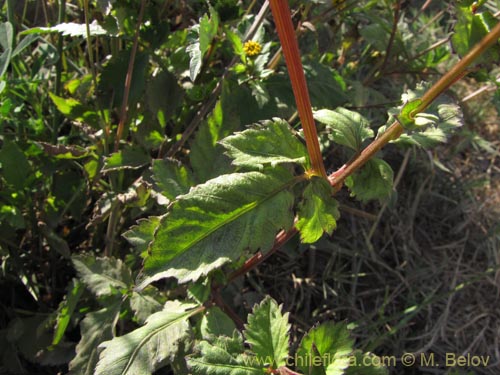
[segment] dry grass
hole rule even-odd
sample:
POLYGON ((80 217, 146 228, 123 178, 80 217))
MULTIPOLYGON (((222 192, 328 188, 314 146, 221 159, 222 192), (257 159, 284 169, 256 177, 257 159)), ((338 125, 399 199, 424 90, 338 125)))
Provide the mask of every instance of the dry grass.
MULTIPOLYGON (((237 288, 243 288, 243 297, 250 305, 268 292, 284 304, 286 310, 291 311, 298 338, 316 322, 345 320, 356 325, 353 332, 360 347, 380 355, 399 356, 405 352, 435 354, 436 363, 445 364, 446 353, 489 356, 489 366, 459 369, 479 374, 497 374, 500 368, 500 227, 498 219, 500 210, 499 156, 474 144, 474 138, 465 142, 459 136, 454 142, 432 154, 413 150, 407 156, 407 164, 403 163, 403 156, 396 152, 386 157, 396 170, 402 167, 397 196, 385 206, 373 204, 360 208, 380 216, 378 221, 344 213, 333 238, 322 240, 313 247, 307 248, 294 243, 272 258, 237 288), (438 164, 432 162, 438 155, 440 160, 438 164)), ((451 374, 452 369, 440 365, 432 368, 406 367, 399 363, 390 373, 399 374, 451 374)), ((499 149, 498 133, 481 131, 481 135, 490 141, 493 148, 499 149)), ((489 124, 481 129, 494 129, 496 117, 489 116, 489 124)), ((342 196, 342 201, 354 206, 347 196, 342 196)))

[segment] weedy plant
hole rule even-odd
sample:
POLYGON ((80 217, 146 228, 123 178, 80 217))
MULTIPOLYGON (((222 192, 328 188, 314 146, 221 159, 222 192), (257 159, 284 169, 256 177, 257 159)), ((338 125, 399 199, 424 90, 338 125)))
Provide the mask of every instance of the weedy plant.
MULTIPOLYGON (((435 84, 420 82, 407 91, 388 113, 386 124, 375 129, 364 114, 342 106, 357 100, 349 98, 346 80, 359 94, 364 84, 351 77, 365 76, 365 85, 379 81, 388 68, 415 39, 403 37, 399 30, 405 28, 401 1, 332 2, 319 1, 295 3, 300 26, 295 27, 287 0, 253 1, 244 12, 235 1, 219 1, 211 5, 196 1, 183 8, 172 2, 139 1, 83 3, 85 23, 65 23, 66 10, 76 12, 72 3, 60 2, 56 26, 21 29, 26 21, 13 13, 14 3, 7 0, 8 20, 1 25, 1 55, 2 167, 2 252, 7 273, 23 270, 18 277, 37 302, 43 294, 15 249, 24 247, 23 229, 40 244, 30 252, 48 251, 55 258, 70 261, 78 276, 69 281, 66 298, 49 318, 17 319, 20 335, 11 324, 2 337, 10 351, 47 364, 69 363, 70 374, 152 374, 167 368, 175 374, 385 374, 388 370, 376 355, 356 349, 347 322, 324 322, 311 328, 298 342, 291 345, 289 316, 271 296, 254 306, 245 323, 224 298, 224 288, 266 260, 297 234, 303 244, 312 244, 336 229, 340 206, 335 196, 345 185, 352 196, 363 202, 388 199, 393 189, 393 169, 382 157, 381 148, 390 143, 429 148, 444 142, 463 123, 460 107, 444 91, 468 73, 487 76, 488 64, 497 60, 500 26, 484 2, 461 1, 455 7, 457 21, 451 41, 460 58, 435 84), (336 61, 332 52, 323 52, 319 62, 310 57, 330 47, 307 45, 309 34, 329 31, 314 26, 329 17, 339 23, 333 27, 343 38, 328 35, 327 42, 341 47, 336 61), (23 347, 31 323, 47 341, 39 341, 37 349, 23 347), (48 77, 53 80, 49 97, 37 96, 31 86, 48 77), (331 173, 323 161, 333 147, 336 157, 344 158, 331 173), (372 68, 359 72, 353 62, 345 63, 350 51, 372 68), (73 354, 67 335, 79 324, 81 336, 73 354), (354 51, 353 42, 359 32, 369 44, 365 50, 354 51), (69 248, 83 236, 85 227, 91 237, 79 242, 80 255, 69 248), (208 12, 187 28, 189 21, 204 8, 208 12), (270 6, 274 25, 263 26, 270 6), (393 25, 378 15, 383 12, 393 15, 393 25), (91 21, 92 10, 100 13, 99 23, 91 21), (255 16, 251 11, 258 3, 262 6, 255 16), (283 55, 287 71, 278 65, 283 55), (281 45, 272 39, 275 29, 281 45), (131 248, 119 239, 120 232, 131 248), (336 65, 345 76, 331 68, 336 65)), ((409 68, 433 67, 450 56, 442 42, 426 47, 407 61, 409 68)), ((5 360, 5 368, 23 368, 5 360)))

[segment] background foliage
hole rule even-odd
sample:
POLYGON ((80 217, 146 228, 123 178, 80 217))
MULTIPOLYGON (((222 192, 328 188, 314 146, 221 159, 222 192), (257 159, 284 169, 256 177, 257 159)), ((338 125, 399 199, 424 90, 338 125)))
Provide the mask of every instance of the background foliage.
MULTIPOLYGON (((0 295, 0 373, 92 374, 214 373, 216 364, 234 365, 243 373, 258 374, 281 367, 291 353, 330 353, 335 362, 314 368, 312 373, 349 374, 349 358, 378 354, 398 356, 405 352, 468 353, 490 356, 489 366, 472 370, 478 373, 493 373, 500 362, 498 350, 499 224, 498 104, 497 49, 490 50, 462 82, 409 125, 407 133, 376 156, 332 200, 330 186, 319 178, 303 178, 310 162, 301 140, 294 99, 270 14, 258 21, 263 1, 156 1, 6 1, 0 24, 0 252, 1 256, 0 295), (300 233, 260 267, 224 286, 232 272, 257 250, 268 251, 279 230, 293 227, 295 213, 300 233), (254 56, 244 44, 247 38, 259 43, 261 50, 254 56), (271 358, 267 363, 247 362, 254 356, 271 358), (214 294, 226 302, 209 305, 214 294)), ((391 1, 291 1, 300 48, 326 167, 333 172, 354 156, 404 108, 402 104, 420 96, 426 85, 447 70, 495 24, 500 3, 482 0, 480 12, 472 13, 473 2, 391 1)), ((399 362, 392 371, 422 373, 418 367, 404 368, 399 362)), ((370 373, 385 373, 385 369, 369 368, 370 373)), ((305 373, 311 369, 297 365, 295 370, 305 373)))

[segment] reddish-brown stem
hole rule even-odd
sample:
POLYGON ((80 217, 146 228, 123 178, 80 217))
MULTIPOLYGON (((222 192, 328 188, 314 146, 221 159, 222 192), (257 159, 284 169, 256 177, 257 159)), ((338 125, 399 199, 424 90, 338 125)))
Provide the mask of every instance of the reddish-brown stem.
POLYGON ((295 222, 293 227, 287 231, 282 231, 276 236, 274 244, 272 248, 268 252, 264 254, 260 251, 255 254, 250 258, 238 269, 234 271, 228 276, 227 281, 228 283, 232 281, 238 277, 244 275, 267 259, 277 251, 296 234, 299 232, 295 227, 295 222))
POLYGON ((313 173, 322 176, 326 178, 326 171, 324 166, 319 144, 315 123, 313 117, 310 99, 296 37, 287 0, 270 0, 271 9, 282 48, 289 74, 290 79, 303 129, 307 148, 311 163, 313 173))
POLYGON ((128 104, 129 96, 131 88, 131 83, 133 74, 133 70, 138 47, 139 34, 142 23, 144 12, 146 0, 142 0, 138 18, 137 23, 132 50, 131 51, 128 68, 125 80, 123 100, 120 113, 120 117, 116 135, 114 151, 117 152, 119 149, 119 144, 123 134, 127 117, 128 104))
POLYGON ((220 294, 220 290, 219 287, 213 287, 212 290, 211 297, 214 304, 216 305, 232 319, 238 329, 241 330, 244 328, 244 323, 243 321, 230 306, 227 305, 220 294))

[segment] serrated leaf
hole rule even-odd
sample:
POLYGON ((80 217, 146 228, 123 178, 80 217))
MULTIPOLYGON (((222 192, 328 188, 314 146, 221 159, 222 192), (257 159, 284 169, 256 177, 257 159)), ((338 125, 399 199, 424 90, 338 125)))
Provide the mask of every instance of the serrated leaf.
POLYGON ((130 270, 121 260, 113 258, 97 257, 90 255, 76 255, 71 258, 79 278, 92 293, 98 297, 115 294, 113 289, 128 289, 133 283, 132 275, 130 270))
POLYGON ((223 175, 191 189, 189 193, 179 197, 171 206, 169 211, 162 219, 149 250, 151 254, 145 259, 144 272, 145 280, 140 284, 143 286, 165 277, 176 277, 181 282, 194 281, 226 263, 238 259, 244 250, 253 251, 259 249, 264 252, 271 248, 275 235, 279 229, 289 229, 293 221, 292 208, 294 197, 288 189, 298 180, 289 172, 281 168, 273 168, 265 174, 260 172, 236 173, 228 175, 223 175))
POLYGON ((243 339, 236 331, 232 337, 222 337, 216 338, 213 344, 206 341, 200 342, 197 346, 198 352, 194 355, 187 357, 187 363, 193 375, 263 375, 264 371, 263 366, 258 364, 254 358, 244 353, 243 339))
POLYGON ((348 367, 343 374, 348 375, 386 375, 389 373, 387 368, 381 364, 384 362, 381 358, 371 353, 364 353, 358 350, 357 349, 351 357, 349 369, 348 367))
MULTIPOLYGON (((403 145, 414 145, 426 148, 434 147, 440 143, 445 143, 452 133, 464 124, 463 116, 460 108, 451 97, 445 95, 441 95, 423 112, 410 115, 414 123, 407 127, 407 132, 403 134, 397 139, 391 142, 403 145)), ((408 90, 402 97, 403 102, 414 103, 418 105, 419 97, 423 95, 427 88, 426 83, 421 83, 413 90, 408 90)), ((414 110, 416 106, 413 108, 404 106, 395 108, 389 111, 390 116, 388 124, 394 120, 394 116, 405 110, 414 110)), ((386 127, 379 128, 379 133, 382 133, 386 127)), ((402 120, 399 116, 398 120, 402 120)))
POLYGON ((209 340, 215 337, 226 336, 231 337, 236 327, 234 323, 219 307, 215 306, 207 310, 202 319, 200 325, 200 331, 203 339, 209 340))
POLYGON ((225 138, 220 142, 223 147, 227 149, 226 154, 233 159, 233 164, 239 166, 256 167, 261 168, 267 164, 274 166, 283 163, 298 163, 307 169, 307 152, 303 144, 293 135, 292 130, 286 122, 282 120, 276 120, 273 122, 269 121, 255 127, 225 138))
POLYGON ((76 355, 69 364, 69 375, 94 375, 94 370, 98 360, 98 345, 104 341, 112 338, 114 323, 119 312, 119 304, 117 304, 98 311, 87 313, 85 317, 80 324, 80 330, 82 337, 76 347, 76 355))
POLYGON ((305 373, 311 375, 342 375, 350 363, 350 356, 353 350, 354 341, 350 337, 349 332, 345 323, 338 323, 328 322, 312 329, 303 337, 296 355, 297 359, 296 365, 305 373))
POLYGON ((318 121, 326 125, 331 132, 331 136, 334 142, 350 148, 357 152, 361 150, 363 141, 374 136, 374 132, 369 127, 369 122, 362 116, 359 113, 342 108, 338 108, 335 110, 323 109, 314 112, 314 118, 318 121))
POLYGON ((137 169, 149 163, 151 158, 141 149, 136 147, 128 147, 116 152, 105 158, 104 165, 102 171, 104 172, 115 171, 125 169, 137 169))
POLYGON ((145 253, 149 245, 154 237, 154 233, 160 222, 160 217, 153 217, 153 216, 146 219, 139 219, 137 222, 138 224, 131 227, 129 230, 122 234, 125 239, 141 253, 145 253))
POLYGON ((194 185, 194 180, 191 171, 179 162, 173 159, 166 159, 158 160, 159 159, 153 161, 152 170, 153 174, 153 178, 161 193, 169 199, 172 200, 179 195, 185 194, 189 191, 190 187, 194 185))
POLYGON ((133 291, 130 300, 130 306, 133 312, 134 312, 134 316, 140 324, 144 323, 150 315, 159 311, 162 309, 162 304, 154 298, 159 294, 157 289, 151 286, 140 292, 133 291))
POLYGON ((350 189, 351 195, 364 202, 375 199, 385 199, 390 195, 393 185, 393 169, 384 160, 377 158, 371 158, 359 171, 348 177, 345 181, 346 186, 350 189))
POLYGON ((179 342, 188 336, 189 328, 188 318, 201 311, 200 309, 195 309, 196 305, 174 301, 168 301, 163 310, 152 315, 148 318, 145 325, 127 334, 102 343, 99 347, 103 349, 99 356, 99 361, 95 370, 95 375, 148 375, 172 361, 177 351, 179 342))
POLYGON ((244 334, 246 338, 246 342, 251 345, 252 350, 256 355, 256 357, 271 364, 275 369, 285 365, 289 352, 289 335, 290 325, 288 322, 288 313, 282 314, 281 309, 273 299, 267 297, 259 304, 255 306, 252 312, 248 317, 248 323, 245 327, 244 334))
POLYGON ((336 221, 340 216, 338 209, 338 203, 332 196, 333 194, 331 186, 323 178, 313 177, 304 191, 302 200, 299 205, 298 210, 298 220, 295 227, 300 231, 300 235, 302 243, 313 243, 320 239, 324 232, 331 235, 336 226, 336 221))

